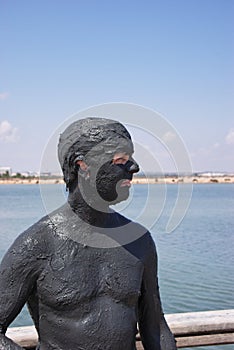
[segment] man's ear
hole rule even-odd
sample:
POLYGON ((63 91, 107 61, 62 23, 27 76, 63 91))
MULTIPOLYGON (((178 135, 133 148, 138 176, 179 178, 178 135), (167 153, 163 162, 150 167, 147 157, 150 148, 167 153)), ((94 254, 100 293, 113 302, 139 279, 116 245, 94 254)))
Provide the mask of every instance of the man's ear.
POLYGON ((82 169, 80 170, 86 171, 88 169, 88 165, 82 160, 77 160, 76 163, 76 165, 80 165, 78 166, 82 169))

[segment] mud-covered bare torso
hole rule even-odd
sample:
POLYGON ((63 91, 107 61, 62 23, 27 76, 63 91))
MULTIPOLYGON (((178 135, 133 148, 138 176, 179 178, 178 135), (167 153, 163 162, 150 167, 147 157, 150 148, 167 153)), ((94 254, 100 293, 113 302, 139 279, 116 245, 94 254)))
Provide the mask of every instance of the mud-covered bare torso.
POLYGON ((143 270, 143 263, 123 247, 104 249, 88 247, 70 240, 64 242, 55 238, 55 250, 36 282, 37 288, 38 302, 40 310, 39 326, 41 338, 40 349, 63 349, 64 337, 70 337, 68 349, 93 349, 100 340, 102 345, 101 349, 121 349, 121 344, 125 343, 125 349, 134 350, 137 315, 137 305, 140 294, 143 270), (43 330, 46 330, 46 336, 43 336, 43 330), (128 338, 131 333, 133 338, 128 338))

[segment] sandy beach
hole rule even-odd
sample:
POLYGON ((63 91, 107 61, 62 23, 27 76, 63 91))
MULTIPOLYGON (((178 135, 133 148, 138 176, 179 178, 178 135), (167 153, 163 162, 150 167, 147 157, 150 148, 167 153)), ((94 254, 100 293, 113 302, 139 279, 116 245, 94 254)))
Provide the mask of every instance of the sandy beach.
MULTIPOLYGON (((153 177, 147 178, 139 177, 135 177, 132 181, 133 184, 175 184, 182 183, 186 184, 191 183, 196 184, 201 183, 199 184, 218 183, 216 184, 223 183, 221 184, 228 183, 234 183, 234 175, 228 176, 229 175, 225 176, 185 176, 181 177, 179 176, 153 177)), ((29 184, 27 185, 34 184, 63 184, 64 182, 62 178, 51 178, 47 179, 43 178, 44 179, 36 178, 30 179, 24 178, 26 179, 18 178, 0 178, 0 185, 5 184, 29 184)))
POLYGON ((148 178, 134 178, 132 182, 136 184, 160 184, 167 183, 165 184, 190 183, 195 183, 193 184, 199 183, 203 184, 212 183, 234 183, 234 177, 233 175, 231 176, 219 176, 215 177, 201 176, 186 176, 180 177, 172 176, 148 178))

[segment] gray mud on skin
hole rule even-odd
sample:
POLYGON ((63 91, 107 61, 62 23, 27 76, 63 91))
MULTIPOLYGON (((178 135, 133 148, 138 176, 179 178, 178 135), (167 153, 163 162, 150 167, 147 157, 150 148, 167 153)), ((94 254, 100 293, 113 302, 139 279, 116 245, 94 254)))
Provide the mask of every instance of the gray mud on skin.
POLYGON ((0 350, 10 350, 23 349, 5 336, 6 329, 18 314, 26 302, 39 335, 38 349, 43 350, 55 349, 60 350, 124 350, 134 350, 138 321, 143 345, 146 350, 169 350, 176 349, 174 338, 167 325, 162 310, 158 286, 156 249, 150 234, 145 228, 109 209, 109 205, 127 198, 129 189, 117 187, 121 180, 131 179, 134 172, 138 171, 138 166, 132 157, 133 147, 130 136, 127 131, 120 123, 96 118, 76 122, 61 135, 59 146, 59 158, 64 174, 64 179, 69 190, 68 203, 42 219, 19 236, 10 248, 3 259, 0 270, 0 350), (124 164, 114 164, 110 161, 115 153, 120 151, 129 154, 129 160, 124 164), (80 170, 76 162, 78 157, 87 164, 87 169, 79 175, 80 170), (117 242, 113 248, 106 245, 109 240, 117 242), (93 170, 99 164, 98 171, 93 170), (99 246, 94 246, 99 239, 99 246))

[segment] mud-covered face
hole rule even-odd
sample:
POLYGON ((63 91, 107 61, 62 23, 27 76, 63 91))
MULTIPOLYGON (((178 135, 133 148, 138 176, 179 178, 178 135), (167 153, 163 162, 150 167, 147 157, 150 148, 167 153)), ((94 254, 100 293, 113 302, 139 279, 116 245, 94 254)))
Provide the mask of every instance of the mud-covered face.
POLYGON ((97 174, 96 181, 96 185, 98 194, 100 195, 102 199, 111 204, 115 204, 127 199, 129 195, 129 190, 131 185, 131 181, 134 173, 139 171, 139 166, 129 154, 123 153, 116 153, 111 161, 107 162, 101 166, 97 174))
POLYGON ((80 173, 81 177, 78 182, 81 190, 86 200, 86 201, 102 205, 104 204, 109 205, 115 204, 127 199, 129 195, 129 191, 133 174, 139 171, 139 166, 129 154, 124 152, 119 152, 114 154, 114 156, 104 162, 100 159, 100 163, 96 162, 87 167, 83 172, 81 168, 80 173))

